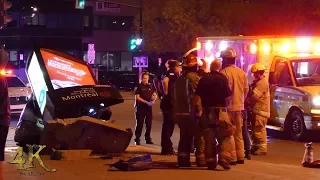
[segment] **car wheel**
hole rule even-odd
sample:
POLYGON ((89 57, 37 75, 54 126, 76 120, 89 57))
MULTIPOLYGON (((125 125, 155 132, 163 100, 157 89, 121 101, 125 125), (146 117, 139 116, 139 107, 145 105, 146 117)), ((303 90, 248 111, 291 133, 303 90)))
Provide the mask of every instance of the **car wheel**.
POLYGON ((293 110, 295 111, 292 111, 289 125, 290 135, 292 139, 296 141, 300 141, 304 139, 306 134, 306 129, 304 119, 302 114, 301 111, 297 110, 293 110))

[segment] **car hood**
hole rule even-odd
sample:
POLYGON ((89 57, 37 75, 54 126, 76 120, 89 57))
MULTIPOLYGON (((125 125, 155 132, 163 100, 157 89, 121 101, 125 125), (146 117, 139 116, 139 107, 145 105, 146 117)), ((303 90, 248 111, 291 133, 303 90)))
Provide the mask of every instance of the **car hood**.
POLYGON ((31 88, 25 87, 10 87, 9 86, 8 91, 10 97, 21 96, 28 96, 32 93, 31 88))
POLYGON ((313 96, 320 96, 320 86, 301 86, 296 88, 298 89, 309 94, 313 96))

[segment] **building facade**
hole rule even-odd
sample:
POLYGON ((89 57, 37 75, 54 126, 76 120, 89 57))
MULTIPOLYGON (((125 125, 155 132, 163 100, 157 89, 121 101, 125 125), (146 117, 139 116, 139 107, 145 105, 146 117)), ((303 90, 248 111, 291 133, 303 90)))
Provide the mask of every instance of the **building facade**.
POLYGON ((28 0, 11 0, 13 6, 8 10, 8 14, 12 17, 12 21, 8 23, 6 27, 0 30, 0 43, 9 51, 10 57, 9 65, 10 65, 14 68, 24 68, 26 61, 33 49, 36 45, 61 50, 79 57, 83 56, 82 36, 92 36, 90 30, 85 28, 83 22, 83 16, 92 14, 92 9, 88 8, 84 10, 78 10, 74 8, 74 4, 75 3, 61 0, 56 0, 55 3, 49 4, 40 0, 36 0, 32 1, 28 0))
POLYGON ((95 57, 94 64, 98 65, 102 69, 109 71, 132 71, 132 52, 129 51, 129 39, 134 36, 134 24, 133 22, 136 15, 139 14, 139 10, 140 0, 113 0, 112 2, 126 4, 127 5, 122 5, 104 2, 102 1, 86 1, 86 6, 91 7, 93 12, 91 16, 85 16, 85 26, 92 30, 92 36, 84 37, 83 42, 85 50, 84 55, 84 60, 89 62, 88 54, 88 44, 94 44, 95 53, 95 57), (137 7, 131 7, 131 5, 135 6, 137 7))

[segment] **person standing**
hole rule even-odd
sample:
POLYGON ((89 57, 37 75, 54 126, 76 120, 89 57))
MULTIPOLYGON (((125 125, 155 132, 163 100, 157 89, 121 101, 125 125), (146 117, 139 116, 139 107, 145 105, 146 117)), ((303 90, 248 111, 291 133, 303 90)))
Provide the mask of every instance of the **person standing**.
MULTIPOLYGON (((4 180, 4 169, 3 165, 5 160, 5 146, 8 133, 9 129, 10 121, 11 121, 10 102, 8 92, 8 85, 5 77, 1 75, 0 76, 0 147, 0 162, 0 180, 4 180)), ((0 68, 3 69, 6 67, 8 60, 8 56, 7 52, 3 49, 1 50, 0 51, 0 68)))
POLYGON ((202 110, 198 109, 199 114, 201 117, 199 123, 199 125, 204 135, 205 143, 205 156, 206 162, 208 169, 212 170, 216 168, 217 164, 216 153, 217 155, 216 142, 217 137, 219 144, 219 160, 218 164, 225 169, 230 169, 231 155, 234 151, 234 140, 232 134, 233 132, 226 133, 231 126, 232 128, 232 123, 230 122, 228 117, 227 110, 226 98, 231 97, 231 91, 229 87, 228 81, 224 75, 218 72, 221 68, 221 64, 219 60, 214 60, 209 67, 211 72, 201 78, 198 85, 196 92, 196 96, 199 96, 201 98, 202 110))
POLYGON ((146 129, 145 136, 146 144, 154 144, 152 141, 151 136, 152 120, 153 116, 152 111, 152 107, 157 99, 157 95, 150 85, 148 84, 149 78, 149 74, 145 71, 142 75, 141 79, 142 79, 141 83, 137 86, 135 93, 135 99, 136 99, 135 103, 136 113, 135 111, 136 120, 135 139, 135 143, 136 145, 140 145, 140 139, 144 122, 146 125, 146 129))
POLYGON ((244 110, 244 102, 249 90, 248 80, 244 71, 235 65, 236 53, 232 48, 228 47, 223 51, 221 53, 221 57, 225 68, 221 70, 221 73, 225 75, 228 80, 232 93, 231 97, 228 100, 228 111, 231 122, 235 125, 236 129, 234 136, 235 141, 236 155, 233 160, 232 165, 239 164, 244 164, 244 158, 245 154, 244 149, 244 144, 242 131, 243 121, 242 111, 244 110))
POLYGON ((161 100, 160 107, 162 111, 163 116, 163 120, 161 136, 161 144, 162 148, 161 153, 163 155, 174 155, 175 153, 173 149, 173 145, 171 139, 174 129, 173 111, 172 96, 173 90, 172 92, 173 86, 173 85, 179 76, 182 70, 181 67, 180 62, 179 62, 175 60, 169 60, 168 65, 168 70, 164 78, 163 79, 163 94, 164 94, 161 100))
POLYGON ((270 118, 270 94, 269 85, 264 75, 266 69, 263 64, 258 63, 251 66, 251 71, 254 75, 255 80, 253 82, 251 86, 252 88, 252 95, 248 98, 252 111, 253 128, 252 140, 253 138, 252 153, 254 155, 266 155, 267 151, 267 139, 266 126, 268 118, 270 118))
POLYGON ((186 56, 185 61, 182 66, 183 66, 183 72, 181 76, 177 80, 174 85, 173 101, 174 121, 179 125, 180 131, 180 138, 178 148, 178 163, 179 167, 191 167, 190 158, 191 149, 193 142, 193 138, 195 134, 197 120, 196 113, 197 115, 196 108, 197 106, 201 106, 201 102, 197 100, 196 104, 191 104, 194 100, 195 91, 199 82, 200 78, 197 73, 198 67, 197 57, 191 54, 186 56))

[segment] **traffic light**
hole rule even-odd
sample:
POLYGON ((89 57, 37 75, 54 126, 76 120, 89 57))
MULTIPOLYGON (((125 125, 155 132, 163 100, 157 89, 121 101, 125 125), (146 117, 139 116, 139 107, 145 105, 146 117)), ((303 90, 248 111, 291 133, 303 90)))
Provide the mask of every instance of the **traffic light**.
POLYGON ((12 21, 12 17, 7 15, 6 11, 10 8, 12 7, 12 3, 8 1, 4 0, 0 0, 0 26, 5 25, 11 21, 12 21))
POLYGON ((85 4, 85 0, 76 0, 76 9, 84 9, 85 4))
POLYGON ((136 50, 140 45, 141 47, 142 41, 142 39, 138 39, 134 38, 135 39, 131 39, 130 42, 130 50, 136 50))

